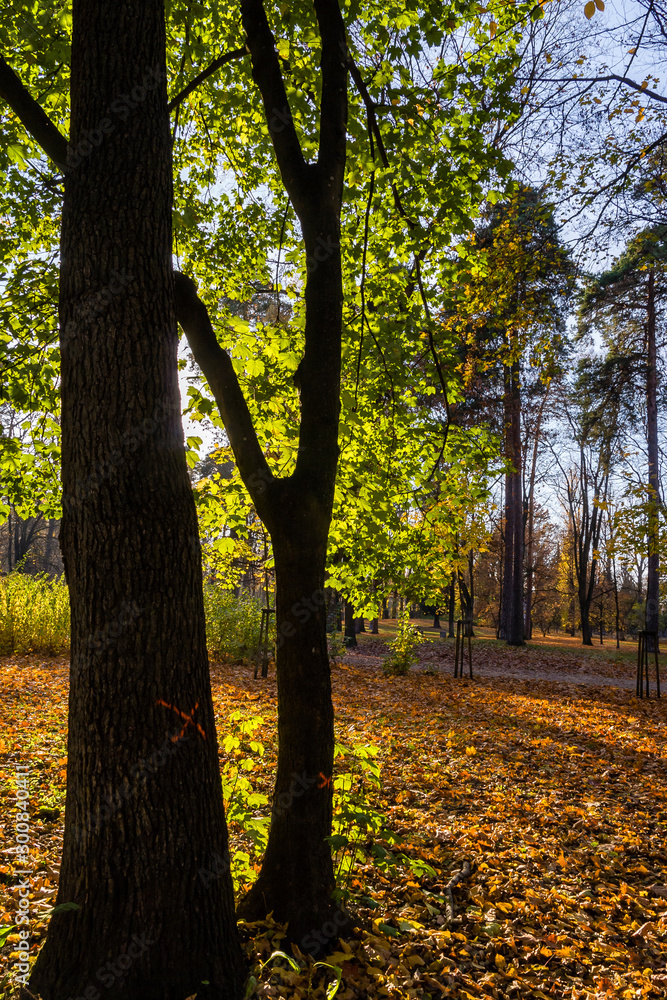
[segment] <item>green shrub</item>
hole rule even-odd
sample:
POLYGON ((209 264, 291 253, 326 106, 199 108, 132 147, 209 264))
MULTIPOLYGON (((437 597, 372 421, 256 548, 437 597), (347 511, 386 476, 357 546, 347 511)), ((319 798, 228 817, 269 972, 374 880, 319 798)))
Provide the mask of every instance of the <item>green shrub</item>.
POLYGON ((70 646, 70 620, 68 591, 64 578, 49 579, 45 574, 33 576, 18 572, 14 572, 0 579, 0 653, 5 655, 31 653, 49 655, 55 655, 67 652, 70 646))
MULTIPOLYGON (((45 574, 33 576, 19 572, 14 572, 0 580, 0 654, 4 655, 29 653, 55 655, 68 652, 70 647, 70 619, 68 590, 64 578, 49 579, 45 574)), ((213 584, 205 584, 204 593, 208 648, 211 656, 238 659, 252 656, 257 646, 261 617, 261 608, 256 600, 244 595, 239 598, 213 584)))
POLYGON ((238 597, 214 584, 204 584, 204 599, 206 619, 207 643, 210 656, 237 659, 253 656, 257 648, 261 619, 261 606, 254 598, 245 595, 238 597))
POLYGON ((410 622, 407 609, 401 616, 398 622, 396 638, 389 644, 392 651, 383 664, 383 672, 387 675, 404 675, 408 673, 412 665, 419 660, 415 653, 416 647, 425 641, 422 632, 410 622))

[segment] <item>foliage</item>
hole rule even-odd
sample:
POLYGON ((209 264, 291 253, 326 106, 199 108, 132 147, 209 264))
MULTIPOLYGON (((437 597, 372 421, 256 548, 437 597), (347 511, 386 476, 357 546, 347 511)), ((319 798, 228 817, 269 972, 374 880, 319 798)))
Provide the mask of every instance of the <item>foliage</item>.
MULTIPOLYGON (((57 655, 68 651, 70 639, 69 595, 64 578, 50 579, 44 574, 32 576, 16 571, 4 578, 0 578, 0 654, 23 653, 31 652, 46 655, 57 655)), ((257 601, 243 593, 238 597, 214 584, 204 584, 204 594, 208 650, 212 657, 238 660, 251 657, 257 646, 262 612, 257 601)))
POLYGON ((397 626, 397 633, 395 639, 390 643, 391 653, 386 659, 383 665, 383 670, 386 675, 404 675, 408 673, 412 665, 418 661, 416 650, 419 645, 426 640, 418 627, 411 623, 408 609, 406 609, 400 617, 397 626))
POLYGON ((249 658, 257 648, 261 619, 260 603, 242 592, 238 597, 215 584, 209 583, 204 585, 204 600, 206 619, 207 647, 211 656, 235 659, 249 658))
POLYGON ((64 578, 51 579, 45 574, 30 576, 16 570, 8 576, 0 579, 0 654, 25 653, 37 653, 49 655, 57 655, 68 651, 70 619, 68 590, 64 578))
POLYGON ((343 639, 343 633, 335 629, 327 635, 327 643, 330 665, 333 667, 338 666, 347 648, 343 639))
POLYGON ((247 717, 241 710, 235 710, 229 715, 222 747, 226 759, 222 766, 223 795, 227 822, 231 831, 242 830, 246 839, 252 844, 254 857, 246 850, 239 848, 231 851, 231 869, 235 893, 254 880, 258 866, 257 862, 263 855, 268 837, 269 818, 259 808, 268 804, 268 796, 256 790, 252 780, 258 778, 256 772, 261 766, 265 746, 254 736, 265 720, 260 716, 247 717))

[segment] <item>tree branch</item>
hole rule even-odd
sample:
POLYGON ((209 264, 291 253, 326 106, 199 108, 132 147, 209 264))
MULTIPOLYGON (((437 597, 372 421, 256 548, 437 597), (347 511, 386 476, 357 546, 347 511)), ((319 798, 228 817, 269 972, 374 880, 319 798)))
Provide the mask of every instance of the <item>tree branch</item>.
POLYGON ((198 87, 210 76, 214 74, 220 68, 233 60, 245 57, 248 53, 249 49, 245 46, 242 48, 232 50, 214 60, 207 68, 200 73, 181 91, 168 103, 168 110, 170 113, 174 110, 198 87))
POLYGON ((220 411, 239 470, 260 517, 266 524, 269 504, 266 490, 275 481, 259 443, 248 407, 229 356, 218 343, 206 307, 199 297, 194 280, 179 272, 174 272, 174 283, 177 319, 184 331, 195 359, 206 379, 220 411))
POLYGON ((262 0, 241 0, 242 20, 252 61, 252 75, 260 91, 270 135, 285 188, 300 219, 307 206, 310 175, 314 168, 305 161, 290 109, 273 34, 270 28, 262 0))
POLYGON ((663 103, 667 103, 667 98, 656 91, 650 90, 627 77, 612 73, 611 74, 589 78, 581 76, 577 76, 570 79, 560 79, 549 81, 566 84, 571 83, 576 84, 581 82, 594 84, 598 83, 616 81, 656 101, 663 103))
POLYGON ((49 118, 41 106, 31 95, 20 79, 0 54, 0 98, 6 102, 19 119, 28 133, 32 136, 59 169, 65 172, 67 157, 67 140, 49 118))
POLYGON ((313 0, 322 43, 321 67, 322 77, 322 87, 318 165, 323 173, 324 186, 330 188, 339 206, 342 194, 346 153, 347 129, 347 98, 348 54, 345 27, 338 0, 313 0))

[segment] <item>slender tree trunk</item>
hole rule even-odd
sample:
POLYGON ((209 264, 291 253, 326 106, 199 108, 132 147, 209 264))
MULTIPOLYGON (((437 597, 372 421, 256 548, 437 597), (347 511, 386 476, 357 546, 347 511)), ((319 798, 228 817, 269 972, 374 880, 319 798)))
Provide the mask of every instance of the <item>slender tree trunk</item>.
POLYGON ((522 463, 519 364, 515 361, 505 368, 504 416, 505 420, 505 457, 513 469, 506 474, 504 587, 502 617, 504 637, 509 645, 522 645, 524 641, 523 629, 523 514, 522 463))
POLYGON ((454 624, 455 616, 456 589, 456 575, 452 574, 449 590, 448 615, 448 638, 455 638, 454 624))
POLYGON ((592 636, 592 629, 590 625, 590 606, 584 601, 580 601, 581 629, 582 627, 582 644, 591 646, 593 645, 592 636))
POLYGON ((441 625, 440 624, 440 619, 438 610, 436 610, 434 615, 433 628, 436 629, 440 629, 441 625))
POLYGON ((216 735, 206 653, 200 555, 195 509, 185 460, 177 372, 177 340, 171 260, 171 144, 166 92, 164 8, 161 0, 76 0, 73 12, 70 167, 66 173, 61 244, 60 317, 61 334, 63 515, 61 541, 71 605, 71 654, 66 811, 57 904, 78 904, 55 913, 30 978, 30 990, 46 1000, 95 995, 101 982, 106 1000, 181 1000, 206 988, 208 997, 224 1000, 241 996, 244 975, 236 931, 216 735), (132 112, 112 119, 109 108, 124 93, 131 95, 132 112), (101 132, 103 120, 113 125, 111 132, 101 132), (76 149, 88 151, 76 162, 76 149))
POLYGON ((379 635, 379 622, 377 616, 371 620, 371 624, 370 633, 374 635, 379 635))
MULTIPOLYGON (((646 388, 647 412, 648 479, 650 493, 648 519, 648 558, 646 616, 646 630, 656 633, 656 643, 659 630, 659 498, 657 383, 657 369, 655 315, 655 282, 653 268, 648 277, 647 341, 647 365, 646 388)), ((648 638, 647 645, 649 652, 653 652, 653 638, 648 638)))
POLYGON ((365 620, 363 616, 356 618, 355 626, 355 630, 357 634, 366 633, 365 624, 365 620))
POLYGON ((536 422, 528 496, 528 514, 526 560, 525 628, 525 638, 529 640, 532 638, 532 611, 534 576, 534 520, 535 488, 537 464, 542 418, 550 387, 549 383, 541 401, 536 422))

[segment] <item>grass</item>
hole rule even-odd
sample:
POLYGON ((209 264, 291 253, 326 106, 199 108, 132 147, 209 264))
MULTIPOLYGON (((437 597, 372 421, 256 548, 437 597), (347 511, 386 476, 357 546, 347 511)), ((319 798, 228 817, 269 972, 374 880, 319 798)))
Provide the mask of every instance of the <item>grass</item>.
MULTIPOLYGON (((54 579, 15 572, 0 579, 0 655, 27 654, 54 656, 70 652, 70 620, 68 590, 64 577, 54 579)), ((257 644, 261 617, 261 610, 256 600, 246 596, 238 597, 211 584, 205 584, 204 593, 208 650, 213 658, 242 659, 252 654, 257 644)))

